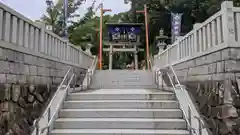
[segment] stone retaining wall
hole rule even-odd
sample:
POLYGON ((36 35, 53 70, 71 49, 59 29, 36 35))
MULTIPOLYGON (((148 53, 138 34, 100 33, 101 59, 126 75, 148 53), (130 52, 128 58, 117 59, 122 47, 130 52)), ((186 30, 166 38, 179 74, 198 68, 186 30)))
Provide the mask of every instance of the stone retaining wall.
MULTIPOLYGON (((0 48, 0 135, 28 135, 31 131, 31 126, 33 125, 33 121, 41 115, 44 109, 56 90, 58 85, 59 85, 67 71, 71 65, 64 64, 59 61, 54 61, 50 59, 41 58, 37 56, 26 54, 16 51, 4 48, 0 48)), ((75 72, 77 75, 78 82, 82 80, 84 76, 79 76, 84 74, 86 70, 78 67, 74 67, 75 72)))
POLYGON ((224 80, 226 76, 233 75, 239 76, 240 70, 240 48, 229 48, 223 50, 212 53, 209 54, 204 56, 193 59, 173 66, 179 78, 182 82, 188 82, 192 81, 193 82, 197 81, 214 80, 224 80))
MULTIPOLYGON (((181 83, 185 85, 190 94, 196 102, 199 112, 201 112, 203 118, 207 124, 207 128, 211 130, 213 135, 240 135, 240 104, 239 106, 240 98, 240 48, 228 48, 223 50, 222 50, 200 57, 178 64, 174 65, 173 67, 181 83)), ((164 81, 167 82, 167 80, 164 81)))

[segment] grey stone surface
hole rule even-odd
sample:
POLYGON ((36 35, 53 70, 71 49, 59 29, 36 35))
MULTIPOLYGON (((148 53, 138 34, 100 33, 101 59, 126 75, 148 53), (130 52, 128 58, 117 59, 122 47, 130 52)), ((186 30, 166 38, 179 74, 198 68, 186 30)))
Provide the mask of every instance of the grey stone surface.
POLYGON ((193 59, 192 60, 180 63, 173 66, 178 76, 186 81, 198 80, 202 80, 206 79, 208 80, 214 78, 218 80, 221 79, 225 79, 219 74, 224 74, 235 73, 240 71, 240 53, 239 55, 240 49, 236 48, 228 48, 217 52, 211 53, 207 55, 193 59))
POLYGON ((15 57, 14 61, 17 62, 24 63, 24 54, 19 52, 18 52, 15 51, 14 56, 15 57))
POLYGON ((37 67, 37 75, 41 76, 45 76, 49 75, 49 71, 48 73, 49 70, 47 68, 41 67, 37 67))
POLYGON ((1 65, 0 72, 1 73, 9 73, 10 72, 9 67, 9 63, 6 61, 0 61, 0 67, 1 65))
POLYGON ((0 48, 0 60, 3 60, 4 59, 3 50, 4 49, 0 48))
POLYGON ((224 61, 220 61, 222 62, 217 62, 217 73, 221 73, 225 72, 225 65, 224 61))
POLYGON ((10 62, 14 62, 15 60, 15 54, 13 53, 16 53, 12 50, 4 49, 3 52, 4 60, 6 60, 10 62))
POLYGON ((15 74, 8 74, 6 75, 7 77, 6 83, 16 83, 17 79, 15 74))
POLYGON ((57 73, 60 72, 59 70, 51 68, 50 71, 50 76, 52 77, 57 76, 57 73))
POLYGON ((27 80, 26 75, 18 75, 17 74, 16 79, 18 82, 18 83, 23 84, 27 83, 27 80))
POLYGON ((238 48, 230 48, 229 53, 230 58, 234 60, 239 60, 240 58, 240 49, 238 48))
POLYGON ((9 70, 10 72, 8 73, 15 74, 19 74, 18 69, 20 68, 20 64, 18 63, 13 62, 9 62, 9 70))
POLYGON ((34 65, 38 65, 36 63, 38 62, 36 57, 32 56, 33 55, 24 54, 24 62, 25 64, 34 65))
POLYGON ((228 48, 229 49, 225 49, 221 51, 222 59, 223 60, 229 60, 231 57, 230 53, 230 49, 228 48))
POLYGON ((3 83, 7 82, 6 81, 6 75, 4 74, 0 74, 0 84, 3 83))
POLYGON ((29 74, 32 75, 37 75, 37 67, 35 66, 29 65, 29 74))
MULTIPOLYGON (((61 82, 63 78, 70 66, 71 65, 64 64, 59 61, 54 61, 27 54, 20 52, 15 51, 0 47, 0 111, 0 135, 3 130, 3 134, 16 133, 14 134, 20 133, 21 135, 25 135, 29 134, 31 129, 32 123, 36 118, 40 116, 42 111, 46 105, 51 96, 56 91, 57 87, 61 82), (2 131, 1 128, 4 119, 7 120, 7 124, 2 131), (5 114, 1 113, 3 111, 7 113, 12 116, 8 118, 5 114), (26 128, 21 127, 24 125, 26 128), (28 87, 33 86, 30 88, 28 87)), ((77 82, 81 83, 82 81, 79 82, 79 80, 83 80, 79 73, 87 71, 78 67, 74 67, 78 78, 77 82)))

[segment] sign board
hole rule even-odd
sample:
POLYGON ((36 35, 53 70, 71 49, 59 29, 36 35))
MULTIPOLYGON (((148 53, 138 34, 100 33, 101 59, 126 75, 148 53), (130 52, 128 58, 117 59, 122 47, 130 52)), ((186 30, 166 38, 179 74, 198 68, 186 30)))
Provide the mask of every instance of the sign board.
POLYGON ((141 34, 142 30, 142 24, 130 23, 107 23, 108 30, 109 36, 109 40, 112 41, 135 41, 136 43, 137 39, 137 36, 141 34))

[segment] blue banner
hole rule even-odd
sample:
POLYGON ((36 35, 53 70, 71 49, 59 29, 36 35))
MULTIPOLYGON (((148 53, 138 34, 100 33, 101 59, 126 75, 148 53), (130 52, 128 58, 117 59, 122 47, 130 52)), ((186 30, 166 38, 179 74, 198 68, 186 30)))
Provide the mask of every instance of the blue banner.
POLYGON ((182 16, 183 14, 176 13, 175 15, 175 13, 171 13, 171 22, 172 26, 171 24, 172 28, 172 42, 173 42, 180 36, 181 30, 181 26, 182 16))
POLYGON ((108 26, 108 31, 111 33, 124 33, 124 32, 137 34, 141 33, 142 30, 140 26, 139 27, 137 26, 108 26))
POLYGON ((109 32, 112 33, 120 33, 124 31, 124 29, 122 27, 112 26, 110 27, 109 28, 109 32))
POLYGON ((130 33, 139 34, 141 31, 141 27, 131 26, 127 27, 126 28, 127 32, 130 33))

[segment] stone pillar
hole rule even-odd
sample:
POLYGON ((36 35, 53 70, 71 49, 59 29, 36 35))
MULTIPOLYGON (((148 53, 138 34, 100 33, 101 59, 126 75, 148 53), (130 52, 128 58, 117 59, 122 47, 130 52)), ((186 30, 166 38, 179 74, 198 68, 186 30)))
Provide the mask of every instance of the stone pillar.
POLYGON ((46 27, 45 23, 41 22, 36 22, 40 27, 40 40, 38 41, 40 41, 38 49, 41 53, 44 53, 45 47, 45 27, 46 27))
POLYGON ((67 45, 66 50, 66 60, 69 61, 70 59, 70 51, 69 53, 70 49, 69 44, 67 40, 65 41, 67 45))
POLYGON ((223 41, 226 46, 234 46, 235 44, 235 29, 234 31, 235 27, 234 20, 233 5, 233 1, 224 1, 221 6, 221 10, 223 13, 222 21, 223 27, 223 41))
POLYGON ((112 70, 113 56, 113 47, 114 46, 110 45, 109 58, 109 70, 112 70))
POLYGON ((201 23, 196 23, 196 25, 195 23, 193 27, 194 29, 194 33, 193 31, 194 35, 194 41, 193 50, 194 54, 195 52, 199 52, 200 51, 200 47, 198 45, 198 37, 199 39, 197 32, 198 28, 200 27, 201 23))

